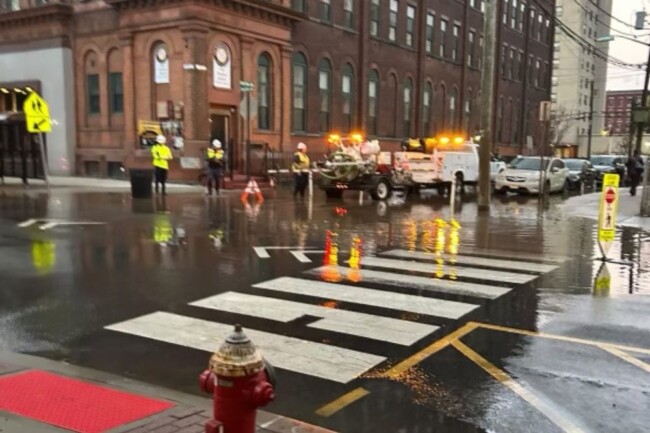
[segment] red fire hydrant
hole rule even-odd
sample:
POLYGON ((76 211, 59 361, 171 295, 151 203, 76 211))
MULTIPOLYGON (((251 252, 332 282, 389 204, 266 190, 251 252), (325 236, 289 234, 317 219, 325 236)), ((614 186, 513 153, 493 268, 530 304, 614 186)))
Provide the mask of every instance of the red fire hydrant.
POLYGON ((255 433, 256 427, 256 409, 265 406, 274 399, 275 373, 272 366, 264 360, 260 353, 242 330, 241 325, 236 325, 234 331, 211 357, 209 367, 200 376, 200 382, 201 388, 204 392, 213 394, 214 404, 214 418, 206 423, 205 433, 255 433))

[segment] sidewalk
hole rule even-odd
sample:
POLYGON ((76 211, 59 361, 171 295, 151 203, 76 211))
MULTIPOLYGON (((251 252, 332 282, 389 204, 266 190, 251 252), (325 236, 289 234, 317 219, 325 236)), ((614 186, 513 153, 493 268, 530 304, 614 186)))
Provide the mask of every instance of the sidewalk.
MULTIPOLYGON (((0 352, 0 433, 58 433, 74 431, 82 433, 204 433, 204 424, 212 416, 212 400, 210 395, 203 398, 162 388, 113 375, 32 356, 5 352, 0 352)), ((257 421, 258 425, 257 433, 335 433, 330 431, 266 412, 258 411, 257 421)))
MULTIPOLYGON (((103 192, 116 191, 125 191, 131 188, 130 181, 126 180, 105 179, 84 177, 62 176, 50 176, 50 186, 53 188, 65 188, 83 191, 99 191, 103 192)), ((199 185, 168 183, 167 188, 169 193, 182 193, 193 192, 200 193, 204 192, 205 188, 199 185)), ((0 188, 6 187, 15 188, 23 188, 22 179, 13 177, 4 177, 4 184, 0 183, 0 188)), ((28 189, 32 191, 46 190, 46 184, 44 180, 36 179, 29 179, 28 189)))
MULTIPOLYGON (((643 187, 638 188, 636 196, 632 197, 629 193, 629 188, 624 188, 620 189, 620 199, 618 207, 617 226, 634 227, 650 231, 650 217, 640 217, 641 198, 643 193, 643 187)), ((596 220, 598 219, 600 202, 601 192, 587 194, 572 197, 557 207, 570 216, 582 217, 596 220)))

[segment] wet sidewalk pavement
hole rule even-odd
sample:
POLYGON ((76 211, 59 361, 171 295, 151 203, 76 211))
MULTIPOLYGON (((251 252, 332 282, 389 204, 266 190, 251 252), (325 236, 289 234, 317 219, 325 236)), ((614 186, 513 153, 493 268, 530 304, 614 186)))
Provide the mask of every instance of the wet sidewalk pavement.
MULTIPOLYGON (((203 398, 143 383, 122 377, 28 355, 0 352, 0 387, 3 391, 0 397, 0 433, 50 433, 75 431, 82 433, 104 432, 109 433, 200 433, 205 431, 204 425, 212 416, 212 397, 208 395, 203 398)), ((256 433, 330 433, 334 432, 281 416, 258 410, 256 433)))
MULTIPOLYGON (((619 226, 639 228, 646 231, 650 231, 650 217, 644 217, 640 216, 641 199, 643 194, 643 188, 640 187, 635 196, 630 196, 628 188, 621 188, 619 195, 620 199, 618 207, 617 225, 619 226)), ((581 217, 598 220, 601 192, 591 193, 592 194, 579 195, 569 198, 564 204, 557 206, 570 216, 581 217)))

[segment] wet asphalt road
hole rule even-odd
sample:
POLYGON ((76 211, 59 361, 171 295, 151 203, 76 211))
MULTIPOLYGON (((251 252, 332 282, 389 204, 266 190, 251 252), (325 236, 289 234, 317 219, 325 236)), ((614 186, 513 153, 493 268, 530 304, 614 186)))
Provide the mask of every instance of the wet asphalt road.
POLYGON ((197 376, 207 364, 208 352, 104 328, 159 311, 225 324, 242 323, 244 327, 388 358, 359 377, 344 383, 280 368, 278 397, 268 410, 348 433, 379 432, 647 432, 650 424, 650 366, 650 323, 649 234, 630 228, 619 229, 611 257, 634 262, 633 266, 610 264, 611 288, 593 288, 599 266, 593 221, 568 219, 554 207, 563 197, 552 197, 540 214, 535 197, 496 197, 489 216, 477 214, 474 195, 468 194, 459 205, 454 223, 445 200, 434 195, 406 201, 396 198, 387 203, 361 202, 352 193, 342 201, 326 202, 319 193, 313 203, 295 202, 282 192, 259 206, 244 207, 235 195, 208 200, 198 195, 171 195, 164 201, 134 201, 123 193, 78 193, 60 188, 49 197, 12 190, 0 194, 0 350, 29 353, 115 373, 198 394, 197 376), (252 286, 281 276, 318 281, 333 278, 330 272, 313 272, 329 255, 321 253, 307 255, 313 263, 301 263, 286 250, 270 250, 266 259, 253 252, 255 246, 293 246, 323 250, 332 238, 339 246, 339 265, 346 265, 355 236, 362 241, 361 272, 371 271, 512 289, 507 294, 491 299, 450 292, 432 294, 414 284, 387 283, 369 274, 354 275, 344 268, 335 280, 369 289, 478 305, 476 309, 460 319, 402 311, 388 305, 375 305, 263 289, 252 286), (226 292, 234 292, 405 320, 441 327, 413 344, 401 344, 308 326, 320 319, 309 314, 287 322, 191 306, 187 304, 226 292), (414 263, 430 264, 431 273, 409 268, 385 269, 380 261, 364 266, 364 259, 393 250, 444 252, 442 264, 422 259, 414 263), (513 284, 489 275, 498 270, 486 265, 464 266, 460 257, 502 259, 521 264, 516 272, 532 276, 530 282, 513 284), (446 346, 401 372, 393 369, 470 322, 494 324, 505 328, 478 327, 462 337, 462 346, 446 346), (60 226, 41 231, 37 223, 23 228, 16 225, 33 217, 106 223, 98 226, 60 226), (316 411, 361 388, 364 396, 327 414, 316 411), (518 334, 508 328, 535 330, 579 339, 566 340, 518 334), (553 272, 532 273, 525 263, 557 265, 553 272), (614 348, 596 342, 617 344, 614 348))

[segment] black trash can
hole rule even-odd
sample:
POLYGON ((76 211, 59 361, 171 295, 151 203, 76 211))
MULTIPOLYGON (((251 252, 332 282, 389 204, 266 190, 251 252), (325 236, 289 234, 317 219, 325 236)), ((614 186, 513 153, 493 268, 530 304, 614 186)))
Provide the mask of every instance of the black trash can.
POLYGON ((136 199, 145 198, 151 198, 153 193, 152 183, 153 181, 153 170, 149 169, 130 169, 130 178, 132 194, 132 197, 136 199))

